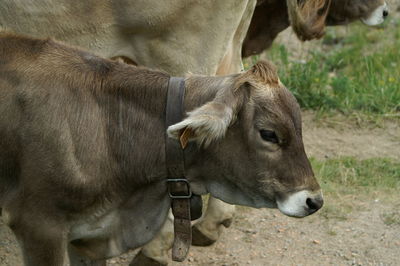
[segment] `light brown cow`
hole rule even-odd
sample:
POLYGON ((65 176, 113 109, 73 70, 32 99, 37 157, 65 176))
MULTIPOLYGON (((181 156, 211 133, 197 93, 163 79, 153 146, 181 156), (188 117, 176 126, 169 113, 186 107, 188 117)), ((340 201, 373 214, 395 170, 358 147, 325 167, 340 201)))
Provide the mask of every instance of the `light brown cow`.
POLYGON ((306 2, 301 8, 293 9, 292 13, 288 13, 288 7, 286 1, 274 0, 259 0, 255 9, 242 49, 242 54, 245 58, 251 55, 259 54, 270 47, 278 34, 287 28, 292 25, 294 31, 300 40, 309 40, 323 37, 326 26, 346 25, 354 21, 360 20, 367 25, 373 26, 382 23, 389 13, 387 5, 384 0, 371 0, 367 1, 361 0, 334 0, 329 3, 329 1, 314 1, 318 8, 305 4, 313 2, 306 2))
POLYGON ((238 72, 241 68, 241 45, 257 0, 233 0, 229 1, 197 0, 170 0, 166 1, 146 0, 133 1, 129 0, 46 0, 26 1, 3 0, 0 6, 0 29, 26 35, 45 38, 50 37, 81 47, 107 58, 124 57, 140 65, 152 68, 164 70, 173 75, 182 75, 188 72, 204 74, 214 74, 218 72, 222 61, 230 63, 223 66, 225 71, 238 72))
MULTIPOLYGON (((241 56, 241 45, 246 33, 257 0, 234 0, 224 1, 202 0, 135 1, 127 0, 48 0, 24 1, 2 0, 0 6, 0 29, 38 37, 52 37, 83 48, 108 58, 122 57, 137 64, 166 71, 173 75, 183 76, 189 72, 208 75, 236 73, 242 69, 241 56)), ((228 225, 234 214, 234 207, 210 196, 208 209, 203 218, 195 225, 197 234, 216 241, 224 224, 228 225)), ((137 265, 143 264, 142 259, 148 257, 165 264, 168 260, 167 253, 173 243, 172 219, 167 219, 161 234, 144 248, 137 265)))
MULTIPOLYGON (((52 37, 83 48, 108 58, 121 57, 137 64, 164 70, 171 74, 182 76, 189 72, 208 75, 236 73, 242 69, 241 56, 241 47, 256 4, 256 0, 234 0, 224 1, 202 0, 172 0, 164 1, 146 0, 88 0, 84 1, 72 0, 46 0, 24 1, 2 0, 0 7, 0 29, 38 37, 52 37)), ((204 245, 213 243, 218 237, 224 225, 228 226, 234 213, 234 207, 210 196, 208 208, 202 219, 194 225, 194 243, 204 245)), ((168 219, 162 233, 152 242, 147 245, 140 254, 163 263, 167 262, 166 252, 172 245, 172 220, 168 219)), ((311 26, 300 22, 299 28, 311 26)), ((291 14, 301 14, 292 9, 291 14)), ((286 0, 290 2, 297 3, 297 0, 286 0)), ((298 4, 291 4, 294 10, 298 4)), ((138 264, 143 264, 139 259, 138 264)))
MULTIPOLYGON (((166 218, 170 204, 165 181, 165 116, 166 90, 169 78, 168 74, 106 60, 50 40, 34 39, 1 33, 0 38, 0 186, 0 201, 7 223, 16 235, 22 248, 26 265, 63 265, 67 243, 71 242, 74 249, 94 259, 103 256, 112 257, 131 248, 139 247, 154 237, 166 218)), ((278 208, 286 215, 304 217, 317 211, 323 204, 321 192, 303 148, 301 129, 300 109, 294 97, 281 83, 272 64, 260 62, 245 73, 219 77, 193 76, 186 78, 185 110, 190 111, 184 120, 168 128, 168 135, 178 139, 183 129, 188 128, 193 132, 192 143, 185 151, 185 166, 188 179, 195 194, 208 193, 229 203, 258 207, 278 208)))

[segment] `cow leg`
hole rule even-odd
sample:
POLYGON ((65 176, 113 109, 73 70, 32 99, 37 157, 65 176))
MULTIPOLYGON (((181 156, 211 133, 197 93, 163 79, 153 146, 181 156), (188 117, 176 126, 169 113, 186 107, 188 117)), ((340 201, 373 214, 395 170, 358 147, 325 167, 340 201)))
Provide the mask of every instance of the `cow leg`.
MULTIPOLYGON (((207 209, 201 221, 192 228, 193 232, 193 245, 205 246, 210 245, 216 241, 223 230, 221 226, 229 227, 233 218, 235 210, 235 206, 223 202, 210 196, 207 209)), ((154 266, 167 265, 168 261, 168 251, 172 248, 174 235, 173 232, 173 216, 170 210, 168 218, 159 233, 148 243, 141 250, 135 257, 130 264, 130 266, 154 266)))
POLYGON ((162 228, 152 240, 144 246, 141 250, 135 257, 130 264, 130 266, 159 266, 168 264, 168 252, 172 247, 174 238, 173 223, 173 216, 171 210, 170 210, 167 218, 162 228))
POLYGON ((92 260, 86 257, 81 255, 75 251, 74 247, 70 246, 72 245, 70 243, 68 246, 68 253, 70 266, 106 266, 107 264, 105 259, 103 260, 92 260))
POLYGON ((210 195, 207 209, 202 219, 192 227, 192 244, 198 246, 207 246, 213 244, 219 237, 223 230, 223 226, 227 228, 231 225, 233 218, 235 210, 235 206, 226 203, 211 196, 210 195))
POLYGON ((24 265, 29 266, 61 266, 63 265, 66 248, 65 232, 62 227, 47 221, 38 221, 26 219, 26 220, 19 219, 17 223, 11 223, 10 226, 17 238, 23 253, 24 265))
MULTIPOLYGON (((207 246, 212 244, 220 237, 218 236, 222 233, 223 227, 229 227, 232 222, 235 210, 235 206, 223 202, 210 196, 208 203, 208 207, 202 219, 192 227, 192 245, 207 246)), ((241 57, 242 42, 246 35, 257 1, 253 0, 254 1, 248 1, 247 6, 242 16, 240 23, 237 28, 232 43, 231 41, 226 53, 221 61, 216 74, 219 75, 225 75, 240 72, 243 67, 241 57)))

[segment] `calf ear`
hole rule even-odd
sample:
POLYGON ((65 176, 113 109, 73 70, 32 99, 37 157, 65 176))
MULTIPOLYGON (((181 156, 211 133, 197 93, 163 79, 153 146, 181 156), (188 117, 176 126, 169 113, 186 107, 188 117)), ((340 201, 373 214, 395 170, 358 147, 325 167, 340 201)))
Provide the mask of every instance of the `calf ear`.
POLYGON ((169 136, 173 138, 180 139, 183 146, 186 146, 181 141, 186 141, 195 140, 200 145, 208 146, 211 142, 224 136, 233 118, 233 109, 224 103, 213 101, 200 107, 189 113, 187 118, 180 122, 174 125, 171 125, 167 130, 169 136))

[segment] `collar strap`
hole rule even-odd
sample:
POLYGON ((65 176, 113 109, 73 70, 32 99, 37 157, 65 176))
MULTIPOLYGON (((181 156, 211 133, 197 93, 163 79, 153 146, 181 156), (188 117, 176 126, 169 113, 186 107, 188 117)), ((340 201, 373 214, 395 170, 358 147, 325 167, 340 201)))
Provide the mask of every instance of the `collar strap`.
MULTIPOLYGON (((201 214, 201 197, 197 195, 193 195, 190 188, 190 185, 185 176, 184 167, 184 155, 183 148, 177 140, 170 138, 166 134, 166 152, 167 182, 168 193, 171 199, 171 206, 174 217, 174 240, 172 252, 172 259, 175 261, 182 261, 186 258, 192 241, 191 226, 191 218, 196 219, 200 218, 201 214), (194 203, 191 209, 191 201, 194 203)), ((184 78, 170 77, 168 86, 166 112, 166 128, 183 120, 185 84, 184 78)))

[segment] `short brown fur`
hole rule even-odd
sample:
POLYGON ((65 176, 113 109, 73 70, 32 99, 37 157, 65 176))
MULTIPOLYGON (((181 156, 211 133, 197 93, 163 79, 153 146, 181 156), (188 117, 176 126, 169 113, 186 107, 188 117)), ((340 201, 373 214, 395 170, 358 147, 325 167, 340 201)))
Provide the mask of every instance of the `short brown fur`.
POLYGON ((243 83, 247 81, 255 81, 267 84, 273 86, 277 86, 279 83, 279 79, 278 74, 276 68, 271 62, 267 61, 259 61, 259 62, 254 65, 254 66, 250 68, 250 70, 241 75, 239 79, 239 83, 243 83))
MULTIPOLYGON (((0 204, 10 226, 21 244, 26 265, 63 265, 67 246, 92 259, 100 259, 115 256, 144 244, 152 239, 165 221, 170 205, 166 186, 165 149, 165 107, 169 74, 106 60, 81 50, 69 47, 55 41, 0 34, 0 151, 0 204)), ((207 192, 231 204, 240 204, 256 207, 277 207, 276 199, 284 199, 288 194, 299 190, 320 191, 305 153, 301 137, 300 110, 294 98, 286 88, 277 85, 279 79, 271 63, 261 62, 246 73, 220 77, 190 77, 186 79, 185 110, 190 112, 185 120, 173 126, 183 124, 195 129, 210 146, 201 148, 189 144, 185 151, 185 169, 194 193, 203 194, 207 192), (274 130, 288 142, 268 143, 261 139, 258 128, 274 130), (240 81, 250 83, 249 91, 237 91, 236 85, 240 81), (260 92, 276 86, 276 98, 260 92), (252 89, 252 81, 257 81, 257 89, 252 89)), ((311 210, 305 209, 301 216, 312 214, 311 210)))

